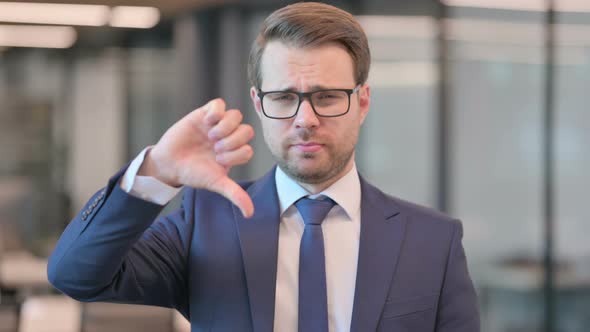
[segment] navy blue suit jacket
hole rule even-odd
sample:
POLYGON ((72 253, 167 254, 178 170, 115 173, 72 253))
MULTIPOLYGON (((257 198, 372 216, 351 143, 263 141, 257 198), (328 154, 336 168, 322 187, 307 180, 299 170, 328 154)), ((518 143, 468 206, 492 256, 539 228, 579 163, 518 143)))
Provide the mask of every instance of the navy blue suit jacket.
MULTIPOLYGON (((253 200, 255 211, 253 218, 244 220, 238 208, 222 196, 208 191, 185 188, 182 207, 170 215, 157 218, 162 207, 129 195, 120 189, 119 184, 124 168, 109 181, 108 185, 96 194, 66 228, 49 260, 48 277, 52 284, 67 295, 82 301, 102 301, 154 305, 175 308, 191 321, 192 331, 273 331, 279 223, 279 205, 273 170, 257 181, 242 184, 253 200)), ((361 178, 361 228, 358 264, 351 331, 432 332, 479 332, 479 318, 476 295, 468 273, 466 259, 461 242, 462 226, 459 222, 437 212, 388 196, 361 178)))

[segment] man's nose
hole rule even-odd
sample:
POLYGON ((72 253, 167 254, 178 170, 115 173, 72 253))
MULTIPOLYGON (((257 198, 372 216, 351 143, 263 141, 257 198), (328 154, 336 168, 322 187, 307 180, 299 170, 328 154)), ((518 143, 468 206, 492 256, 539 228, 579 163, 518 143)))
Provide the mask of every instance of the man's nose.
POLYGON ((295 119, 295 123, 297 127, 303 127, 305 128, 318 126, 320 122, 318 116, 314 111, 312 105, 308 99, 304 99, 301 104, 298 111, 295 119))

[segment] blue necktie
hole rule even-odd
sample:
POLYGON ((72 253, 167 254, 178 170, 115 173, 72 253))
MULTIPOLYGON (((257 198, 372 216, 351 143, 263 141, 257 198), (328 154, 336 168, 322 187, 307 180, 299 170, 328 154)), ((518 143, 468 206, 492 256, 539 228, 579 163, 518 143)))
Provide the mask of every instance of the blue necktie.
POLYGON ((328 332, 328 321, 327 298, 323 233, 320 225, 328 213, 336 203, 330 199, 320 200, 303 198, 294 203, 305 223, 305 227, 300 246, 299 279, 299 303, 298 332, 328 332))

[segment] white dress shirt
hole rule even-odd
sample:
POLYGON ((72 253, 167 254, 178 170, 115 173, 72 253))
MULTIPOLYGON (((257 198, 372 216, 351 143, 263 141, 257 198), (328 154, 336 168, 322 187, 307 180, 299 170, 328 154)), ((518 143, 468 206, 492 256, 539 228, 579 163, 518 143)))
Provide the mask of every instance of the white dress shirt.
MULTIPOLYGON (((333 199, 337 204, 329 213, 322 224, 324 239, 328 314, 329 332, 342 332, 350 330, 354 298, 360 235, 361 197, 360 182, 355 164, 352 169, 340 179, 322 192, 312 196, 295 181, 289 177, 277 166, 275 178, 280 206, 281 216, 279 231, 277 273, 275 303, 274 331, 297 332, 298 318, 298 288, 299 248, 304 229, 304 222, 294 204, 300 198, 306 196, 316 198, 323 195, 333 199)), ((163 205, 169 202, 180 190, 165 184, 152 177, 138 176, 137 172, 145 156, 147 147, 133 161, 122 179, 121 186, 126 192, 143 199, 163 205)))

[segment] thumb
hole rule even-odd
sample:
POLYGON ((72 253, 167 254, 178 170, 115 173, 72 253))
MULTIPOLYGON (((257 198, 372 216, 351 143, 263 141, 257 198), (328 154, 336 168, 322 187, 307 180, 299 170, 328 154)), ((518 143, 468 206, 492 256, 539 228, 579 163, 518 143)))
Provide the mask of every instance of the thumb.
POLYGON ((244 217, 249 218, 253 216, 254 210, 254 206, 252 201, 250 197, 246 191, 233 180, 226 176, 218 181, 215 186, 211 190, 220 194, 228 199, 240 209, 244 217))
POLYGON ((204 105, 188 113, 183 119, 187 119, 194 123, 199 123, 203 122, 207 126, 211 127, 222 119, 225 108, 225 101, 220 98, 211 100, 204 105))

